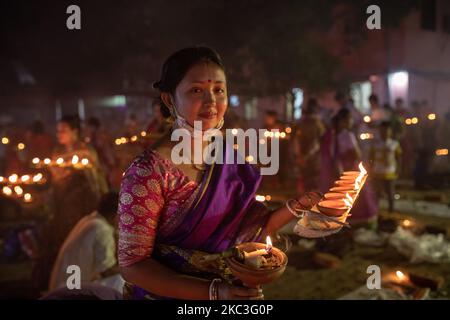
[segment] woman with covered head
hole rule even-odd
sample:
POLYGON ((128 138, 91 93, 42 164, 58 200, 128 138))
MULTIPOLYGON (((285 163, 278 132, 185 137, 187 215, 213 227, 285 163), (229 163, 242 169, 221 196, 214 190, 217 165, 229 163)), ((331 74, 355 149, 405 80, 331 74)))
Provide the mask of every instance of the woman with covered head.
MULTIPOLYGON (((125 297, 136 299, 152 298, 195 299, 210 299, 210 288, 217 289, 219 299, 261 299, 262 289, 248 288, 233 284, 222 260, 206 261, 202 259, 205 255, 225 251, 239 243, 250 241, 262 241, 266 235, 273 233, 295 217, 286 207, 270 213, 265 206, 255 200, 255 194, 261 179, 258 169, 250 164, 220 164, 218 160, 212 164, 175 164, 171 159, 171 151, 176 142, 170 141, 170 132, 151 150, 147 150, 134 161, 124 175, 119 198, 119 237, 118 256, 122 274, 126 282, 125 297)), ((206 47, 190 47, 173 53, 163 65, 161 79, 154 86, 159 89, 162 102, 174 121, 173 129, 182 128, 192 133, 191 138, 195 139, 194 121, 201 121, 202 131, 221 128, 228 103, 227 94, 227 80, 222 60, 214 50, 206 47)), ((317 195, 313 194, 299 199, 295 204, 305 207, 317 200, 317 195)), ((225 155, 230 152, 230 148, 224 146, 225 155)))

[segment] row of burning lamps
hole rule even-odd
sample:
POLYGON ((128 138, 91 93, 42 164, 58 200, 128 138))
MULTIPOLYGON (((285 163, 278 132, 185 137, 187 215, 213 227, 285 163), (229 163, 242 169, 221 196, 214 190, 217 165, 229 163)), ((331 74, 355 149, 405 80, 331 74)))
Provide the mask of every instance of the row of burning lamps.
MULTIPOLYGON (((441 148, 443 149, 436 149, 435 152, 436 156, 446 156, 449 154, 449 150, 445 148, 441 148)), ((360 139, 363 140, 368 140, 373 139, 374 135, 371 133, 364 133, 360 134, 360 139)))
MULTIPOLYGON (((0 184, 3 195, 20 199, 25 203, 29 203, 33 201, 33 196, 29 193, 24 191, 23 186, 41 185, 47 181, 42 173, 37 173, 35 174, 27 174, 20 176, 17 174, 13 174, 8 177, 0 176, 0 184)), ((38 158, 33 158, 32 163, 37 167, 52 166, 65 167, 84 168, 89 165, 89 160, 85 158, 80 159, 79 155, 74 155, 70 161, 65 161, 62 157, 58 158, 54 161, 49 158, 46 158, 42 160, 38 158)))
MULTIPOLYGON (((408 125, 414 125, 419 123, 419 118, 417 117, 412 117, 410 118, 406 118, 405 120, 405 124, 408 125)), ((431 113, 427 115, 427 119, 431 121, 437 120, 436 119, 437 117, 435 113, 431 113)), ((363 117, 363 119, 365 123, 369 123, 372 121, 370 116, 367 115, 363 117)))
MULTIPOLYGON (((124 144, 137 142, 140 138, 144 138, 148 136, 147 132, 143 131, 138 135, 134 135, 129 138, 124 137, 116 138, 115 141, 115 145, 124 145, 124 144)), ((279 132, 264 131, 264 137, 266 138, 270 138, 283 139, 288 138, 288 134, 292 133, 292 128, 288 127, 283 131, 279 132)), ((238 133, 238 129, 234 128, 231 131, 232 134, 236 136, 238 133)), ((260 139, 260 144, 264 144, 265 143, 265 139, 260 139)))
MULTIPOLYGON (((139 137, 138 135, 134 135, 129 138, 123 137, 115 139, 115 145, 121 145, 129 143, 133 143, 138 141, 139 137)), ((142 138, 144 138, 147 136, 147 132, 146 131, 142 131, 140 134, 141 139, 142 138)))
MULTIPOLYGON (((3 145, 8 145, 10 143, 10 139, 7 137, 2 137, 1 141, 3 145)), ((25 144, 21 142, 19 143, 18 143, 16 147, 20 151, 25 149, 25 144)))
MULTIPOLYGON (((449 153, 448 149, 444 148, 440 149, 437 149, 434 153, 438 156, 447 156, 449 153)), ((413 118, 409 118, 405 119, 405 124, 408 125, 414 125, 418 123, 419 119, 416 117, 411 117, 413 118)), ((361 133, 360 135, 360 139, 363 140, 369 140, 374 138, 374 135, 371 133, 361 133)), ((432 121, 437 119, 436 118, 436 114, 432 113, 431 113, 427 115, 428 120, 432 121)), ((368 123, 372 122, 370 116, 365 116, 364 118, 364 122, 368 123)))
MULTIPOLYGON (((419 123, 419 119, 416 117, 411 117, 413 118, 409 118, 405 119, 405 124, 408 125, 414 125, 419 123)), ((363 140, 369 140, 374 138, 372 137, 374 137, 372 133, 363 133, 361 134, 360 135, 360 139, 363 140)), ((432 113, 431 113, 427 115, 428 120, 432 121, 435 120, 436 120, 436 114, 432 113)), ((371 121, 372 121, 370 116, 366 115, 363 119, 365 123, 371 123, 371 121)))
POLYGON ((28 203, 32 202, 33 200, 31 193, 25 192, 23 188, 24 185, 38 185, 43 184, 46 182, 45 178, 41 172, 36 174, 28 174, 20 176, 16 174, 13 174, 7 177, 0 176, 0 185, 3 185, 2 190, 3 195, 10 197, 14 197, 23 200, 23 202, 28 203))
POLYGON ((73 155, 70 161, 69 161, 64 160, 64 158, 60 157, 55 160, 53 160, 49 158, 41 159, 37 157, 32 159, 33 166, 34 165, 40 167, 46 166, 49 167, 51 166, 66 167, 83 168, 88 166, 89 164, 89 159, 85 158, 79 159, 81 158, 77 155, 73 155))

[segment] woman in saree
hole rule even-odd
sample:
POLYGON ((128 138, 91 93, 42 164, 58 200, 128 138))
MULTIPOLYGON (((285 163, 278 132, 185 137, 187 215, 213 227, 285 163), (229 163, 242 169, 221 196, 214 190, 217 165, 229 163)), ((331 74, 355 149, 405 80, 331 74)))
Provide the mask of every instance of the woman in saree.
MULTIPOLYGON (((338 180, 343 171, 359 170, 358 166, 362 159, 362 155, 355 135, 351 130, 353 123, 353 118, 350 110, 342 107, 332 119, 332 126, 325 134, 322 140, 321 153, 320 188, 325 194, 333 185, 334 181, 338 180)), ((351 211, 349 222, 356 224, 375 224, 378 212, 378 206, 375 195, 368 180, 364 186, 359 197, 351 211)))
MULTIPOLYGON (((259 202, 255 201, 255 193, 262 179, 257 168, 250 164, 174 164, 171 159, 171 151, 174 145, 168 133, 156 146, 137 157, 125 173, 122 183, 119 199, 119 234, 118 257, 122 275, 126 281, 124 297, 134 299, 258 299, 263 298, 261 289, 244 287, 234 283, 222 259, 204 259, 212 254, 223 252, 242 242, 261 241, 267 235, 272 234, 295 217, 287 206, 271 213, 259 202)), ((222 60, 216 52, 206 47, 190 47, 176 52, 164 63, 160 80, 154 85, 160 92, 161 100, 174 119, 174 128, 182 128, 194 133, 193 121, 201 121, 203 130, 221 128, 227 107, 227 81, 222 60)), ((305 208, 318 200, 317 194, 309 194, 298 199, 295 206, 305 208)))
POLYGON ((102 195, 108 191, 106 179, 100 168, 98 157, 94 149, 81 140, 81 126, 79 116, 63 116, 57 124, 57 134, 58 146, 53 150, 52 157, 53 162, 60 158, 67 162, 71 162, 74 155, 77 155, 80 161, 84 158, 88 159, 89 163, 86 167, 79 169, 55 166, 50 168, 52 193, 51 210, 53 214, 43 231, 41 248, 34 272, 35 287, 40 290, 46 289, 52 265, 60 247, 72 229, 79 220, 96 209, 97 203, 102 195))
POLYGON ((78 169, 54 166, 56 167, 51 167, 52 181, 52 187, 54 195, 55 210, 53 220, 55 226, 54 235, 56 243, 62 243, 72 228, 81 218, 95 210, 97 203, 102 195, 108 191, 107 181, 101 168, 97 154, 94 148, 81 140, 81 130, 80 119, 76 116, 69 115, 61 118, 57 125, 57 138, 59 143, 52 153, 52 159, 54 160, 61 158, 68 162, 72 161, 73 157, 77 156, 80 162, 84 158, 89 160, 89 165, 82 169, 78 169))

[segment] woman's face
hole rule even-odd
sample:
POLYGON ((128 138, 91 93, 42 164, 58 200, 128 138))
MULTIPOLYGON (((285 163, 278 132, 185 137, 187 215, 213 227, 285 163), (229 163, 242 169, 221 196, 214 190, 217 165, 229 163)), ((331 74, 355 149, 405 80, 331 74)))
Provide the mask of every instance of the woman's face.
POLYGON ((63 122, 58 122, 57 127, 57 138, 59 143, 66 146, 70 145, 76 142, 78 138, 78 130, 76 129, 72 129, 67 123, 63 122))
POLYGON ((195 121, 201 121, 203 131, 216 127, 219 122, 224 116, 227 106, 228 101, 227 97, 226 78, 224 72, 220 67, 213 63, 200 63, 191 68, 177 87, 175 93, 175 102, 178 113, 187 120, 189 124, 193 126, 195 121))

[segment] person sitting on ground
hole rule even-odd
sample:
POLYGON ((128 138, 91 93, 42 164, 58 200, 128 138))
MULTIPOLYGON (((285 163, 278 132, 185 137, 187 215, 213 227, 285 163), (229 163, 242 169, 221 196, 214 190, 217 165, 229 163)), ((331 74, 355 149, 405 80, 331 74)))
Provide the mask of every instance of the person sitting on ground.
POLYGON ((118 274, 119 273, 116 256, 116 243, 114 235, 115 231, 114 227, 117 214, 118 204, 118 197, 117 193, 106 193, 100 200, 97 210, 84 217, 77 223, 68 236, 60 249, 50 277, 49 290, 53 290, 60 287, 66 286, 67 278, 71 275, 66 272, 69 265, 76 265, 80 267, 81 275, 81 283, 90 283, 96 281, 120 291, 123 282, 118 274))

